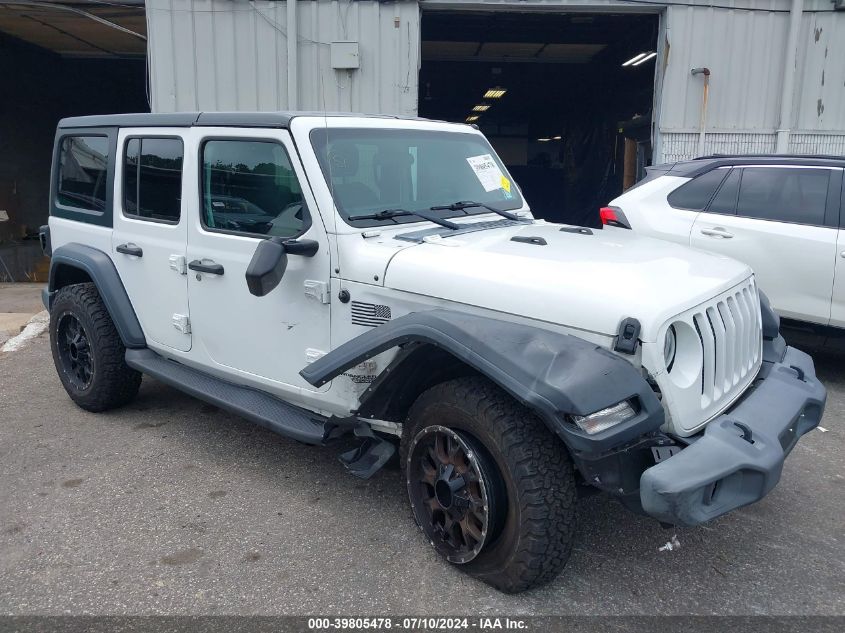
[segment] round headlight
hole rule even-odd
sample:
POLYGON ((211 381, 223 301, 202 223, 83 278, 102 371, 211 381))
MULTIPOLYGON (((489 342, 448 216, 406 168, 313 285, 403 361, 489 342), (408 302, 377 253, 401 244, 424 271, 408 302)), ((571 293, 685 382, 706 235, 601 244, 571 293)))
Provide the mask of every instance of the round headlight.
POLYGON ((676 343, 676 334, 674 326, 670 326, 666 333, 664 344, 664 360, 667 371, 671 371, 673 365, 675 360, 677 344, 676 343))

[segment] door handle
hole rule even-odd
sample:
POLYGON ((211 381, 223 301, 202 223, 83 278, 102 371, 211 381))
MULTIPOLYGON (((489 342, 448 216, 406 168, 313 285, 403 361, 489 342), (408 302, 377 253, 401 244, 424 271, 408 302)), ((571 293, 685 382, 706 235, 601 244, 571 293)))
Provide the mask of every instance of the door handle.
POLYGON ((210 274, 219 275, 224 275, 224 267, 210 260, 203 261, 201 260, 193 260, 188 265, 189 270, 210 274))
POLYGON ((734 235, 721 227, 716 227, 709 229, 703 228, 700 230, 701 234, 711 237, 717 237, 725 239, 731 239, 734 235))
POLYGON ((143 250, 138 246, 130 242, 131 243, 122 244, 117 246, 116 249, 117 252, 122 254, 134 256, 139 258, 143 256, 143 250))

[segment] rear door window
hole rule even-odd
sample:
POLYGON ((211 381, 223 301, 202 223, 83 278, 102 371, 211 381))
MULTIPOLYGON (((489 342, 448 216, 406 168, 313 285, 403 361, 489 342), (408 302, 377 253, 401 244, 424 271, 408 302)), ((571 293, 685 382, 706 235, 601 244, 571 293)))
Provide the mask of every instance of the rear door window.
POLYGON ((748 167, 743 169, 737 204, 737 215, 744 217, 783 222, 823 226, 831 170, 824 169, 779 167, 748 167))
POLYGON ((710 201, 729 170, 724 168, 718 168, 705 173, 686 183, 668 195, 667 200, 673 208, 698 211, 703 210, 710 201))
POLYGON ((127 141, 124 157, 123 179, 124 211, 126 215, 141 219, 172 223, 178 223, 180 217, 181 203, 182 170, 184 150, 181 138, 170 138, 143 137, 145 138, 131 138, 127 141))
POLYGON ((104 212, 106 206, 107 175, 108 165, 108 148, 109 142, 107 136, 67 136, 62 139, 59 154, 57 200, 58 204, 88 211, 104 212))

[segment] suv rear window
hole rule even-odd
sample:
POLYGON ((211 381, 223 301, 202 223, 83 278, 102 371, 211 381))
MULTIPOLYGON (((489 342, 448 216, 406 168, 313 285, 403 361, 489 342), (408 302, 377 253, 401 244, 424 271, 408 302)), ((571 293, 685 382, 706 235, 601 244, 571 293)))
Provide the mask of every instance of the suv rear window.
POLYGON ((667 198, 668 203, 674 208, 699 211, 703 210, 711 199, 729 170, 720 168, 709 171, 686 183, 669 194, 667 198))
POLYGON ((131 138, 126 142, 123 176, 124 214, 143 219, 165 222, 178 223, 180 218, 183 153, 182 139, 145 137, 146 138, 131 138))
POLYGON ((61 205, 91 211, 103 212, 106 207, 106 191, 108 160, 108 138, 104 136, 65 136, 61 142, 59 156, 57 202, 61 205))
POLYGON ((824 226, 824 218, 830 175, 830 170, 809 168, 745 167, 743 172, 737 205, 737 215, 745 217, 784 222, 824 226))

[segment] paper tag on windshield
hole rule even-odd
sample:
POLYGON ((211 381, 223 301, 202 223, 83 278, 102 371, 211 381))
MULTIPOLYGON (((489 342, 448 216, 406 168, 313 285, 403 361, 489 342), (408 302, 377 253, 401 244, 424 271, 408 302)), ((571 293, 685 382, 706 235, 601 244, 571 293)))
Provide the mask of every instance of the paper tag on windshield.
POLYGON ((491 155, 486 154, 467 158, 466 159, 485 191, 488 192, 503 188, 503 181, 507 180, 491 155))

